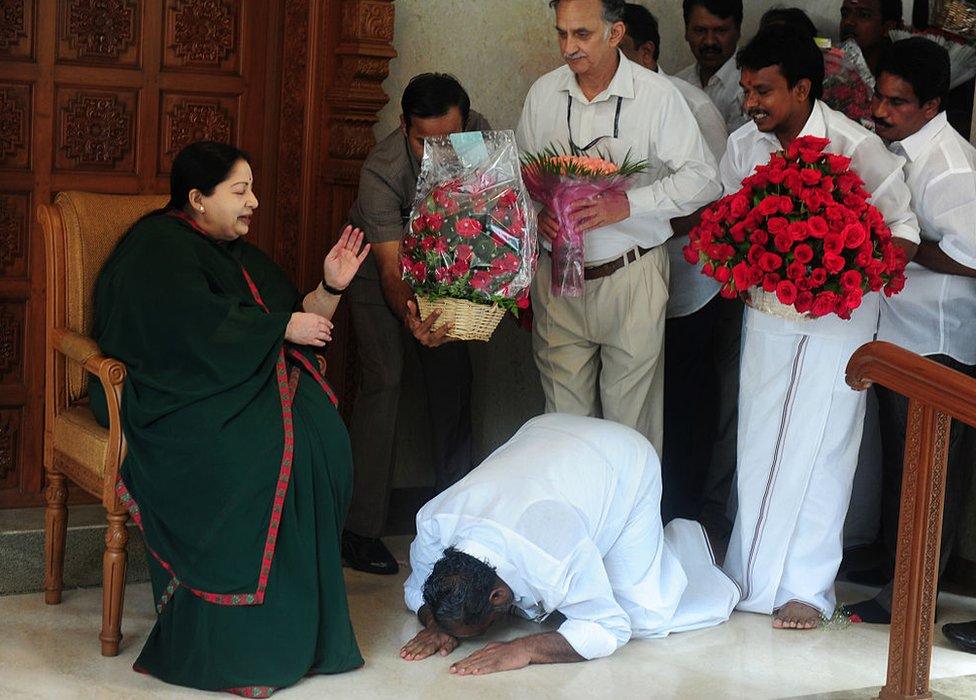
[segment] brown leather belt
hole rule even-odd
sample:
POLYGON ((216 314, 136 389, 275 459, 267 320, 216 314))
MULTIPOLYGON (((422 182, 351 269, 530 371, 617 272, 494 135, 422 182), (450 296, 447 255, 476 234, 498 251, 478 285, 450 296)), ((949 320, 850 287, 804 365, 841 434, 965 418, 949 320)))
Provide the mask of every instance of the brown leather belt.
POLYGON ((618 258, 599 265, 584 268, 584 280, 592 280, 606 277, 611 275, 626 265, 634 262, 641 257, 652 250, 638 247, 637 249, 630 249, 625 254, 618 258))

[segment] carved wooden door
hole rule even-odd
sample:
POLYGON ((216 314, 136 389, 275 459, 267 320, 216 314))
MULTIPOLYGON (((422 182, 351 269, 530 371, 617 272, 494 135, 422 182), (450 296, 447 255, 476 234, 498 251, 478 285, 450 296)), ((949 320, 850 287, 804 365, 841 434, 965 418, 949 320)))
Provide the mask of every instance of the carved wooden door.
MULTIPOLYGON (((277 152, 265 142, 267 119, 274 111, 275 99, 267 100, 269 49, 273 50, 279 3, 262 0, 0 0, 0 507, 38 504, 42 478, 43 284, 43 246, 33 213, 38 203, 49 201, 59 191, 71 189, 120 193, 168 192, 168 171, 174 155, 185 144, 205 137, 235 143, 252 152, 258 170, 277 152)), ((257 242, 270 251, 272 244, 271 218, 259 208, 255 229, 265 235, 257 242)), ((270 179, 258 184, 260 197, 271 185, 270 179)))

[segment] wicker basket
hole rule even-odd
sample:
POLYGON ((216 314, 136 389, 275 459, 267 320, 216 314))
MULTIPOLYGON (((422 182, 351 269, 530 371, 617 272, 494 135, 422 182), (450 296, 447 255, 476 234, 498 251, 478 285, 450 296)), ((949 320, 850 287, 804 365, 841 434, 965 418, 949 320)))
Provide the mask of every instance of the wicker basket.
POLYGON ((453 323, 453 327, 448 336, 460 340, 473 340, 488 341, 507 311, 496 305, 481 304, 465 300, 450 298, 441 298, 433 300, 418 295, 420 317, 425 320, 435 309, 441 312, 437 325, 449 322, 453 323))
POLYGON ((767 292, 760 287, 750 287, 745 303, 758 311, 790 321, 809 321, 812 317, 807 313, 800 313, 791 305, 787 306, 780 302, 775 293, 767 292))

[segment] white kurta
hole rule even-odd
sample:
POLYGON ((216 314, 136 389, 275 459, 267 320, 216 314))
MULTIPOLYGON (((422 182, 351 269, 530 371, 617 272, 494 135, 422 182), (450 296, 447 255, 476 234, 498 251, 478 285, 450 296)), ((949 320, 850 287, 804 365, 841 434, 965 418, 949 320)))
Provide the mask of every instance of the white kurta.
MULTIPOLYGON (((789 321, 747 308, 740 373, 737 473, 738 511, 724 567, 743 589, 739 609, 768 613, 795 599, 813 606, 829 616, 835 607, 833 584, 842 556, 842 537, 863 427, 866 394, 849 389, 845 381, 846 364, 856 349, 876 336, 880 303, 880 294, 868 294, 848 322, 833 316, 807 321, 789 321)), ((847 155, 895 236, 918 242, 918 223, 908 206, 911 198, 902 173, 903 160, 891 154, 877 136, 818 101, 800 134, 830 138, 829 152, 847 155)), ((738 190, 743 179, 781 147, 775 135, 761 133, 751 121, 731 135, 720 169, 727 194, 738 190)))
POLYGON ((735 130, 747 122, 748 118, 743 111, 743 92, 739 83, 740 79, 740 71, 736 65, 736 58, 732 55, 717 72, 713 74, 706 85, 701 85, 700 76, 697 63, 693 63, 677 73, 676 77, 686 81, 704 91, 720 111, 730 132, 735 130))
POLYGON ((515 605, 528 619, 540 619, 557 609, 566 618, 558 630, 581 656, 588 659, 608 656, 632 637, 662 637, 669 633, 711 626, 726 621, 739 597, 737 586, 715 564, 701 526, 690 521, 674 521, 662 531, 659 506, 661 488, 659 460, 650 443, 636 431, 606 420, 550 413, 531 420, 466 477, 425 505, 417 515, 417 536, 410 549, 411 573, 405 584, 405 603, 415 613, 423 605, 422 588, 434 565, 450 545, 490 564, 515 593, 515 605))

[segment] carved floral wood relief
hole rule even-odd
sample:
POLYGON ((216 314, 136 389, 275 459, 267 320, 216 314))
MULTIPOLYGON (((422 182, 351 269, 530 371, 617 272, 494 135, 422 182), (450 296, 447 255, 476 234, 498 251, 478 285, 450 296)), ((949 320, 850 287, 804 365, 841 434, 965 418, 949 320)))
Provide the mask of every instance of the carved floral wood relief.
POLYGON ((172 160, 179 151, 188 144, 202 140, 211 140, 229 143, 237 143, 236 129, 238 110, 238 101, 236 96, 207 96, 164 93, 161 101, 163 113, 161 121, 160 156, 159 173, 164 174, 170 171, 172 160))
POLYGON ((235 71, 238 67, 239 26, 241 11, 241 0, 168 0, 166 18, 166 47, 163 64, 168 68, 202 68, 210 70, 235 71))
POLYGON ((33 0, 0 0, 0 59, 26 59, 31 57, 32 52, 31 39, 33 19, 33 0))
POLYGON ((111 170, 121 172, 134 172, 134 155, 135 119, 137 98, 135 91, 116 90, 109 92, 98 92, 80 89, 65 88, 58 91, 58 142, 55 161, 57 169, 100 170, 111 170))
POLYGON ((0 481, 4 481, 16 471, 18 461, 17 457, 20 435, 20 418, 21 412, 17 410, 0 410, 0 481))
POLYGON ((9 278, 15 277, 24 278, 27 273, 26 259, 30 204, 30 195, 26 193, 0 193, 0 275, 9 278))
POLYGON ((23 335, 24 307, 23 303, 5 303, 0 305, 0 382, 8 384, 18 382, 22 379, 23 351, 23 335))
POLYGON ((136 0, 63 0, 59 5, 59 38, 58 53, 60 61, 106 63, 134 66, 138 63, 139 14, 140 8, 136 0))
POLYGON ((31 89, 28 85, 12 83, 0 84, 0 168, 23 170, 29 169, 31 89))

